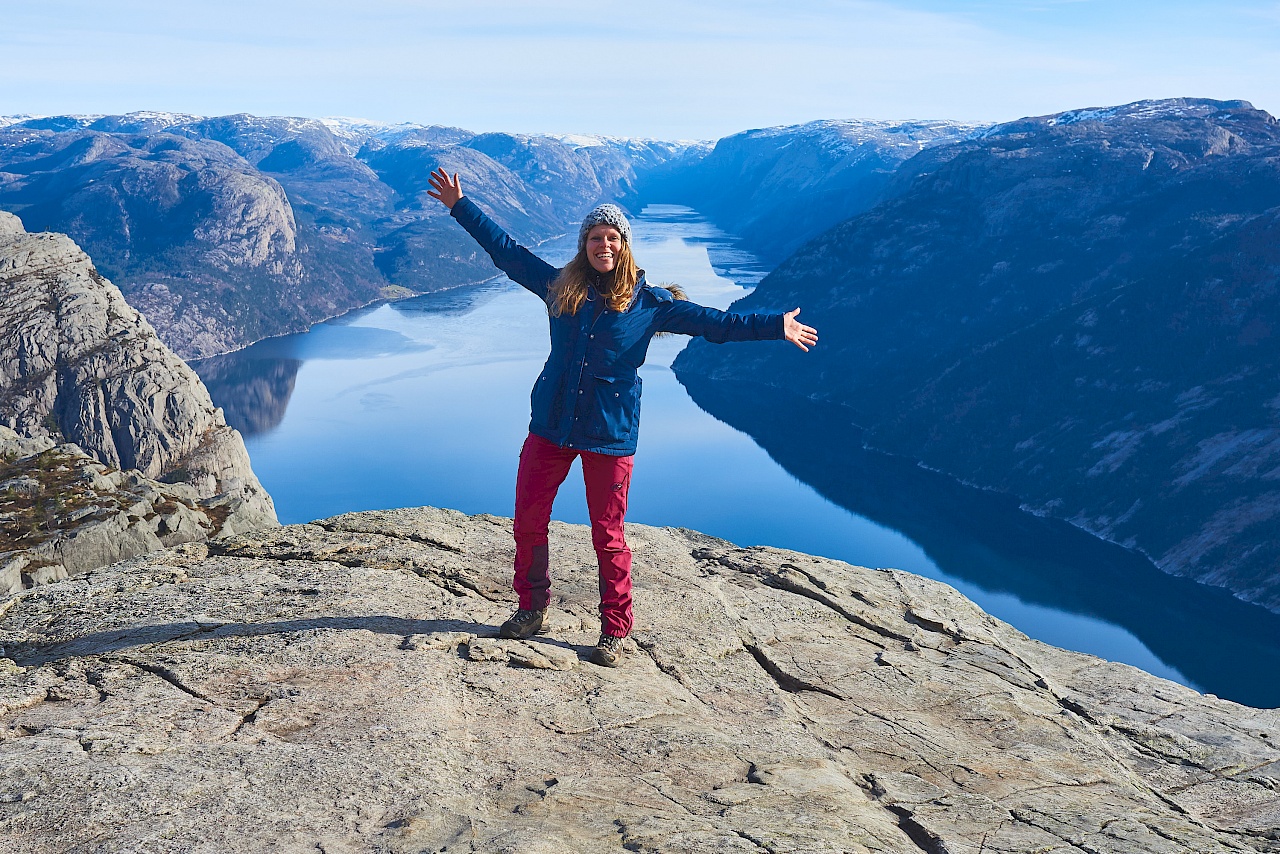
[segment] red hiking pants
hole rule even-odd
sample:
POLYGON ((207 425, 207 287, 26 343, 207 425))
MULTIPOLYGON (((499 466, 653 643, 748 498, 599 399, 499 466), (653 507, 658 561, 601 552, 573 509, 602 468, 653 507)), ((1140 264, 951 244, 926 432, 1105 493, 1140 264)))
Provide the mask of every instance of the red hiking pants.
POLYGON ((581 458, 594 547, 598 558, 602 633, 620 637, 628 636, 632 627, 631 567, 633 558, 624 538, 624 521, 633 462, 633 456, 617 456, 565 448, 531 433, 523 444, 517 478, 514 523, 516 550, 513 586, 518 595, 520 609, 541 610, 549 605, 548 527, 554 499, 575 458, 581 458))

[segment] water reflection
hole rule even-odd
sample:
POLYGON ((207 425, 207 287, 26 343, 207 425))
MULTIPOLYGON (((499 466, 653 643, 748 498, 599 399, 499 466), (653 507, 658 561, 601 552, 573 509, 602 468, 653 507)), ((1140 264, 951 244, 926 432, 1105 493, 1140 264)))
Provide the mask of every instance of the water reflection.
MULTIPOLYGON (((903 459, 860 449, 850 419, 841 409, 769 389, 755 389, 751 395, 683 372, 678 377, 698 406, 753 438, 782 467, 840 506, 902 533, 921 546, 942 573, 966 580, 991 594, 1010 594, 1020 601, 1091 617, 1126 628, 1160 658, 1203 689, 1255 707, 1280 707, 1280 682, 1259 675, 1280 673, 1280 615, 1234 598, 1225 591, 1166 575, 1140 555, 1097 539, 1063 522, 1038 518, 1019 510, 1015 499, 969 487, 903 459)), ((984 597, 980 605, 1000 617, 999 607, 984 597)), ((1058 644, 1039 626, 1034 636, 1058 644)))
POLYGON ((643 219, 651 231, 656 231, 663 225, 676 227, 667 231, 677 231, 679 239, 687 245, 697 245, 706 250, 710 267, 716 275, 745 288, 752 288, 762 280, 768 271, 753 254, 740 248, 735 241, 692 209, 676 205, 648 205, 643 212, 643 219))
POLYGON ((223 408, 227 423, 245 436, 267 431, 277 426, 284 417, 302 360, 285 358, 269 359, 245 359, 239 352, 191 363, 217 404, 223 408))
MULTIPOLYGON (((208 389, 215 404, 223 408, 227 423, 247 437, 273 430, 283 420, 293 393, 299 368, 308 360, 372 359, 393 354, 431 349, 431 345, 414 340, 396 331, 355 325, 361 315, 374 309, 368 308, 317 325, 305 333, 266 339, 242 350, 189 363, 208 389)), ((456 314, 472 310, 465 295, 451 297, 457 303, 456 314)), ((430 311, 434 308, 416 309, 430 311)))

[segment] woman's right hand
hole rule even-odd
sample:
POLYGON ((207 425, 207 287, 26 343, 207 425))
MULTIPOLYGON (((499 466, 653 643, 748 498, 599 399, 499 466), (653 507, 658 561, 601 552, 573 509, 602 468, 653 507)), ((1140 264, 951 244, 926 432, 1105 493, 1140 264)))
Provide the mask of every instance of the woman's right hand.
POLYGON ((441 201, 450 210, 463 195, 458 173, 454 172, 452 179, 442 167, 432 172, 429 177, 429 181, 433 189, 427 191, 428 195, 441 201))
POLYGON ((798 306, 794 311, 784 313, 784 334, 785 340, 789 341, 807 353, 810 348, 816 345, 818 339, 816 329, 799 322, 795 318, 801 312, 798 306))

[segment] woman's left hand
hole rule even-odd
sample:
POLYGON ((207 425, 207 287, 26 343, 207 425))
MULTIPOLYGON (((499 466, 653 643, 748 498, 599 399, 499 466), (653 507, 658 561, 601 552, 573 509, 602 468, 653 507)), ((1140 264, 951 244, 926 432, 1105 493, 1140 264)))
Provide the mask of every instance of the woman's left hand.
POLYGON ((816 329, 803 324, 795 319, 802 309, 798 308, 784 314, 784 332, 786 340, 794 344, 802 350, 808 352, 809 348, 815 345, 818 339, 816 329))
POLYGON ((427 191, 427 195, 439 200, 450 210, 463 196, 460 179, 456 172, 450 177, 443 167, 439 167, 429 175, 429 182, 432 188, 427 191))

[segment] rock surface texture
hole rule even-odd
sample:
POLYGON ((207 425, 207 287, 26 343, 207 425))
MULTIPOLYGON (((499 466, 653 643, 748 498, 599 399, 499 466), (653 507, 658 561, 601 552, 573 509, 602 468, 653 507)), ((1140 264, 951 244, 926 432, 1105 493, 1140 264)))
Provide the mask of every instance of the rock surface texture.
MULTIPOLYGON (((126 302, 118 289, 99 275, 89 258, 64 234, 27 234, 16 216, 0 211, 0 283, 5 297, 0 303, 0 423, 12 431, 0 436, 6 467, 29 468, 54 478, 51 459, 30 456, 65 442, 57 463, 83 469, 88 460, 72 459, 87 455, 101 464, 94 476, 113 479, 110 488, 93 480, 85 488, 114 494, 127 481, 140 489, 145 482, 170 481, 166 486, 147 486, 156 495, 217 508, 236 517, 229 530, 276 524, 273 503, 253 473, 241 436, 228 425, 194 372, 162 344, 146 320, 126 302), (44 447, 26 447, 25 439, 44 443, 44 447)), ((45 490, 40 499, 66 503, 93 496, 45 490)), ((69 523, 58 508, 49 508, 42 531, 55 534, 55 518, 69 523)), ((127 550, 105 555, 111 562, 140 552, 127 550)), ((11 503, 23 489, 10 485, 5 499, 11 503)))
POLYGON ((744 549, 688 531, 629 526, 636 562, 638 628, 625 666, 611 671, 584 661, 597 632, 595 559, 585 527, 552 526, 555 591, 548 634, 523 642, 496 639, 494 628, 509 612, 510 520, 426 508, 354 514, 159 552, 9 598, 1 607, 0 845, 20 851, 753 852, 1099 853, 1280 851, 1280 713, 1240 707, 1122 666, 1037 643, 985 614, 949 587, 901 572, 871 570, 771 548, 744 549))
MULTIPOLYGON (((1280 122, 1246 103, 1179 99, 1065 113, 1002 124, 961 142, 928 148, 899 168, 883 203, 814 239, 768 276, 738 310, 783 310, 800 305, 824 338, 805 358, 783 345, 722 349, 695 340, 674 364, 681 376, 767 384, 785 398, 755 408, 795 407, 789 396, 846 407, 850 439, 861 434, 870 446, 921 462, 967 483, 1017 496, 1032 512, 1065 520, 1101 537, 1144 552, 1164 571, 1228 589, 1240 598, 1280 611, 1280 291, 1280 122)), ((756 436, 756 426, 733 418, 730 423, 756 436)))

